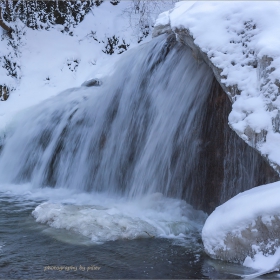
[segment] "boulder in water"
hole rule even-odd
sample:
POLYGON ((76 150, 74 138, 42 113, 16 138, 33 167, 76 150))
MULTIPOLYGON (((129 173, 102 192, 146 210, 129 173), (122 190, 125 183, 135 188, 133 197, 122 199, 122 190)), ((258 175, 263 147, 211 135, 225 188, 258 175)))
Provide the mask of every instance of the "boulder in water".
POLYGON ((242 264, 259 270, 263 273, 267 273, 279 269, 280 263, 280 206, 279 201, 280 183, 278 182, 257 187, 239 194, 217 208, 207 219, 202 232, 202 237, 206 253, 212 257, 220 260, 242 263, 242 264))

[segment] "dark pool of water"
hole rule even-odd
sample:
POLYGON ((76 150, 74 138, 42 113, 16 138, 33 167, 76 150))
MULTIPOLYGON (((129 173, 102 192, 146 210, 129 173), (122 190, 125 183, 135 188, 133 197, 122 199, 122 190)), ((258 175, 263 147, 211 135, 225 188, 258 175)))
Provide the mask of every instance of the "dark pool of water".
POLYGON ((233 278, 241 278, 233 274, 244 272, 242 267, 237 265, 228 265, 222 262, 213 261, 204 254, 200 236, 192 236, 182 243, 172 240, 155 238, 132 240, 123 240, 108 242, 100 245, 92 244, 88 239, 74 235, 64 230, 52 229, 45 225, 36 223, 30 212, 41 202, 16 200, 2 195, 0 199, 0 250, 0 278, 18 279, 27 278, 37 279, 46 278, 51 279, 58 278, 62 279, 123 278, 144 278, 187 279, 210 278, 218 279, 233 278))

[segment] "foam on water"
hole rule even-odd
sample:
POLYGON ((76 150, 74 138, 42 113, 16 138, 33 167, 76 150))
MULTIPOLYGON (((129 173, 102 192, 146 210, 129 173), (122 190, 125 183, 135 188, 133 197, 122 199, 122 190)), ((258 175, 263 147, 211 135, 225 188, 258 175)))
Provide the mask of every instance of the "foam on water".
MULTIPOLYGON (((164 237, 182 237, 189 232, 195 229, 191 220, 183 213, 176 217, 162 217, 157 214, 156 209, 159 208, 162 210, 161 214, 169 214, 162 204, 171 202, 163 200, 157 202, 150 208, 146 209, 145 213, 141 213, 135 210, 143 211, 143 209, 133 209, 133 211, 128 211, 119 205, 115 205, 110 208, 106 208, 99 205, 69 205, 46 203, 40 204, 32 213, 38 222, 46 223, 51 226, 57 228, 62 228, 79 233, 85 236, 90 237, 92 241, 96 242, 123 239, 149 238, 161 236, 164 237)), ((178 211, 188 211, 186 205, 180 205, 178 211)))
MULTIPOLYGON (((200 232, 207 215, 200 211, 195 210, 183 200, 164 197, 161 193, 156 193, 129 200, 121 197, 114 197, 98 193, 78 193, 72 190, 62 189, 53 189, 49 188, 39 189, 34 188, 29 184, 27 184, 15 189, 14 185, 5 185, 1 186, 1 196, 5 195, 5 200, 8 196, 12 200, 20 201, 22 206, 36 203, 38 205, 32 213, 37 222, 43 223, 57 229, 61 229, 90 238, 92 242, 97 243, 121 239, 153 238, 157 237, 179 239, 183 242, 184 238, 190 234, 200 232)), ((49 234, 54 234, 50 230, 49 234)))
POLYGON ((114 204, 107 208, 99 205, 70 205, 47 203, 40 204, 32 213, 38 222, 46 223, 53 227, 66 229, 81 234, 90 238, 95 242, 102 242, 111 240, 124 239, 150 238, 157 237, 183 237, 190 232, 198 230, 199 226, 198 222, 194 223, 191 219, 190 214, 194 215, 194 210, 182 201, 175 201, 168 199, 147 197, 139 201, 125 204, 114 204), (170 212, 170 206, 175 206, 175 211, 170 212))

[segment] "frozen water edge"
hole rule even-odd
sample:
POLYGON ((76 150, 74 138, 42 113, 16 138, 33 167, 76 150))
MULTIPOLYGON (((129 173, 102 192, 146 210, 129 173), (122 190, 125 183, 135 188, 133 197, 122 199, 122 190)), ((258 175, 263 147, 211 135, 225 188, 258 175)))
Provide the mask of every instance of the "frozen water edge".
POLYGON ((109 241, 124 239, 151 238, 155 237, 177 239, 183 241, 187 237, 189 233, 200 232, 207 215, 201 211, 195 210, 183 200, 168 198, 159 193, 156 193, 131 200, 118 197, 112 197, 107 194, 93 193, 77 193, 71 190, 46 188, 40 189, 32 188, 29 184, 17 186, 13 185, 2 185, 0 190, 14 198, 25 200, 28 199, 34 201, 43 202, 36 207, 32 213, 37 222, 46 224, 53 228, 64 229, 68 231, 91 239, 92 242, 99 244, 109 241))
POLYGON ((157 193, 132 201, 115 201, 111 204, 103 204, 101 200, 95 201, 89 205, 80 205, 48 202, 40 204, 32 213, 37 222, 46 223, 50 226, 56 228, 64 229, 89 237, 95 244, 121 239, 154 238, 154 237, 173 238, 184 238, 188 233, 200 230, 205 216, 201 211, 196 211, 190 206, 183 201, 162 197, 161 193, 157 193))

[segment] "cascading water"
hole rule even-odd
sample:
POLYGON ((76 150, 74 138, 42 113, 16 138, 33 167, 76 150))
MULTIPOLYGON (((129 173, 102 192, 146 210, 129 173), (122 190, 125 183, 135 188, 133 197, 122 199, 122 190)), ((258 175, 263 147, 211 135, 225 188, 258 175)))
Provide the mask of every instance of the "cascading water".
POLYGON ((104 79, 102 87, 85 87, 70 89, 36 107, 31 108, 20 115, 6 136, 0 150, 0 183, 30 183, 36 188, 48 187, 63 188, 94 193, 102 193, 128 199, 132 199, 158 192, 164 196, 182 199, 192 203, 195 207, 208 211, 240 192, 260 184, 275 181, 278 177, 255 151, 249 147, 228 128, 227 117, 230 110, 229 101, 206 64, 195 60, 189 48, 176 41, 175 35, 163 35, 123 56, 113 75, 104 79))
POLYGON ((38 192, 44 192, 44 188, 65 189, 79 193, 89 192, 91 199, 71 205, 58 204, 53 202, 40 205, 32 212, 36 220, 58 228, 65 228, 89 237, 96 242, 128 238, 163 236, 179 236, 193 230, 200 230, 205 216, 200 211, 195 212, 183 199, 185 194, 185 178, 182 174, 192 177, 193 166, 196 166, 200 147, 199 128, 208 93, 211 87, 213 76, 207 65, 197 63, 193 58, 190 50, 177 42, 175 36, 163 36, 126 54, 118 65, 113 75, 104 79, 101 87, 85 87, 70 89, 36 107, 31 108, 19 115, 5 138, 0 157, 0 185, 17 184, 19 189, 24 184, 30 184, 38 192), (176 146, 185 147, 181 154, 177 152, 176 146), (190 166, 182 169, 181 163, 190 166))
POLYGON ((203 108, 214 77, 206 64, 199 64, 194 60, 190 51, 176 42, 173 36, 168 39, 160 38, 127 54, 117 68, 114 75, 106 79, 101 87, 69 89, 58 96, 26 112, 13 131, 7 137, 0 159, 1 181, 19 183, 30 182, 38 187, 46 186, 79 189, 83 191, 105 192, 131 198, 150 193, 159 192, 166 196, 181 198, 185 187, 179 174, 192 172, 192 168, 181 170, 181 161, 187 159, 187 165, 192 166, 196 164, 198 151, 200 147, 199 126, 204 113, 203 108), (174 146, 184 143, 185 150, 182 155, 174 152, 174 146))

